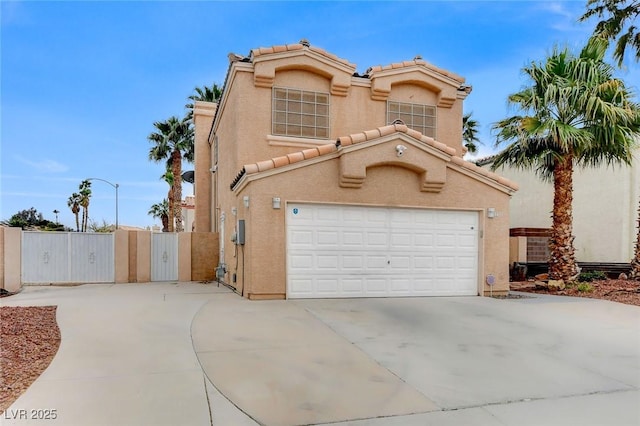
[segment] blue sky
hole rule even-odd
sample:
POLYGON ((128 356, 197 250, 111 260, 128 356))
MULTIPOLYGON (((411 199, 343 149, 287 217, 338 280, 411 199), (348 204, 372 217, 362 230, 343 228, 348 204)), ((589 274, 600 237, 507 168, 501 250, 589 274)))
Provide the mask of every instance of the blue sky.
MULTIPOLYGON (((426 61, 464 76, 474 89, 465 102, 465 112, 471 112, 481 126, 482 156, 494 152, 491 124, 511 114, 505 98, 527 83, 520 71, 525 64, 543 59, 555 45, 580 49, 590 34, 594 23, 577 23, 587 1, 349 2, 153 2, 55 2, 1 1, 1 72, 0 219, 6 219, 20 210, 36 207, 48 220, 55 220, 54 209, 60 210, 59 221, 74 228, 74 217, 65 202, 84 178, 97 177, 119 184, 119 224, 144 227, 160 223, 146 214, 150 206, 166 197, 167 185, 159 179, 165 166, 147 161, 150 146, 146 136, 153 131, 153 122, 185 114, 184 106, 195 87, 223 83, 228 64, 228 52, 247 55, 252 48, 299 42, 301 38, 357 65, 358 73, 374 65, 384 65, 421 55, 426 61)), ((95 180, 89 216, 98 223, 115 223, 115 191, 110 185, 95 180)), ((630 63, 619 75, 635 89, 640 81, 636 63, 630 63)), ((184 183, 183 194, 193 194, 192 184, 184 183)))

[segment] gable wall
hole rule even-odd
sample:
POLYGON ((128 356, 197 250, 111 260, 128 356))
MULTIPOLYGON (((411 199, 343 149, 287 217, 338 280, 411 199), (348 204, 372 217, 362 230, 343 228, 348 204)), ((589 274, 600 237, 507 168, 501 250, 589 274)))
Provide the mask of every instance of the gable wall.
MULTIPOLYGON (((450 168, 447 169, 447 183, 440 193, 421 192, 419 174, 398 166, 381 166, 367 169, 367 178, 360 189, 339 187, 339 158, 318 164, 304 167, 253 181, 238 194, 238 200, 247 194, 250 198, 250 207, 238 206, 238 219, 246 219, 247 244, 244 248, 245 270, 247 274, 243 282, 241 266, 237 272, 239 285, 245 283, 245 294, 255 298, 266 297, 284 297, 286 290, 286 238, 285 219, 287 202, 343 203, 347 204, 404 207, 478 210, 483 234, 480 240, 479 277, 494 274, 498 283, 492 291, 508 291, 508 235, 509 195, 491 188, 450 168), (499 216, 493 219, 486 219, 486 208, 496 208, 499 216), (281 197, 281 209, 272 209, 272 197, 281 197)), ((231 254, 227 257, 235 263, 231 254)))

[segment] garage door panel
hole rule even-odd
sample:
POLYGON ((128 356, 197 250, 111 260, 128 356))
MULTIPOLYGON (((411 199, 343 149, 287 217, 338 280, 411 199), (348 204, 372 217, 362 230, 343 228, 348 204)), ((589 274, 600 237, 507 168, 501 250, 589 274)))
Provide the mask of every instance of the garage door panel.
POLYGON ((366 234, 367 249, 372 248, 382 248, 386 250, 388 247, 388 237, 386 232, 372 231, 368 231, 366 234))
POLYGON ((343 247, 361 248, 365 247, 364 246, 365 237, 363 232, 343 231, 342 234, 342 243, 343 247))
POLYGON ((353 278, 354 277, 342 278, 342 289, 343 293, 347 294, 351 293, 353 295, 357 294, 361 294, 365 287, 364 283, 365 281, 364 277, 353 278))
POLYGON ((296 272, 302 271, 304 272, 308 272, 313 270, 314 256, 311 254, 295 254, 290 257, 291 261, 291 265, 292 269, 296 272))
POLYGON ((387 268, 387 259, 386 255, 370 255, 366 257, 366 264, 367 272, 384 272, 387 268))
POLYGON ((313 248, 313 237, 314 233, 312 231, 304 230, 294 230, 290 235, 291 243, 297 247, 313 248))
POLYGON ((341 257, 342 263, 342 268, 346 270, 362 270, 364 266, 364 255, 344 255, 341 257))
POLYGON ((433 256, 414 256, 414 268, 422 270, 427 270, 425 271, 420 271, 421 274, 429 270, 433 269, 434 264, 434 260, 433 256))
POLYGON ((366 279, 365 281, 366 289, 368 294, 384 296, 387 292, 387 279, 382 277, 376 277, 378 278, 366 279))
POLYGON ((433 233, 417 233, 413 235, 413 240, 414 246, 416 250, 423 250, 428 248, 432 248, 434 244, 434 237, 433 233))
POLYGON ((321 293, 334 294, 338 292, 339 288, 339 282, 337 278, 321 278, 316 280, 317 286, 317 293, 321 293))
POLYGON ((339 256, 335 255, 320 255, 316 257, 316 265, 317 269, 322 270, 327 270, 334 271, 338 269, 339 263, 339 256))
POLYGON ((330 206, 320 206, 320 208, 315 209, 315 222, 319 225, 330 225, 339 221, 340 219, 340 212, 332 207, 330 206))
POLYGON ((478 214, 473 212, 330 205, 301 204, 287 207, 287 290, 289 298, 336 297, 367 297, 449 295, 477 295, 478 237, 478 214))
POLYGON ((316 243, 318 247, 323 248, 327 246, 333 247, 337 247, 340 242, 339 233, 336 231, 329 231, 324 230, 320 231, 317 231, 315 235, 316 239, 316 243))
POLYGON ((436 233, 435 240, 435 248, 456 248, 456 243, 457 241, 455 233, 436 233))
POLYGON ((396 249, 400 249, 404 248, 413 247, 414 243, 413 244, 414 239, 411 233, 401 233, 397 232, 390 235, 391 242, 391 248, 392 250, 396 249))

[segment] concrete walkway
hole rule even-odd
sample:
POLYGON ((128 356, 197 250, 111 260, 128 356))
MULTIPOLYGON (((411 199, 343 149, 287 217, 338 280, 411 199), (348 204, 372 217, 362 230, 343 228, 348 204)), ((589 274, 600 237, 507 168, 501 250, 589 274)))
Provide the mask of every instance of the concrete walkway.
POLYGON ((49 367, 31 386, 0 418, 1 425, 57 424, 62 425, 186 425, 241 424, 236 421, 237 411, 207 380, 194 353, 190 333, 192 319, 201 307, 214 298, 230 294, 228 289, 211 284, 185 283, 153 283, 149 284, 87 285, 75 287, 25 287, 20 294, 0 299, 0 306, 27 306, 58 305, 57 318, 62 338, 59 350, 49 367), (56 410, 56 420, 32 419, 31 410, 56 410))
POLYGON ((181 283, 90 285, 75 287, 28 287, 19 295, 0 299, 0 305, 58 305, 58 320, 62 335, 60 350, 49 367, 0 418, 0 425, 49 424, 72 425, 291 425, 314 424, 369 425, 640 425, 640 308, 610 302, 549 296, 503 300, 478 297, 283 301, 250 302, 215 284, 181 283), (56 421, 12 418, 31 409, 56 409, 56 421))

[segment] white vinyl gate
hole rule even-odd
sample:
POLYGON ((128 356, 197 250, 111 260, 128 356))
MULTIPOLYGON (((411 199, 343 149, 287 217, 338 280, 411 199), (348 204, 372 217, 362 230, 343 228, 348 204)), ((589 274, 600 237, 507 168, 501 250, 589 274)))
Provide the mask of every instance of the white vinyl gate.
POLYGON ((151 240, 151 281, 177 281, 178 277, 178 235, 175 233, 153 233, 151 240))
POLYGON ((24 231, 22 235, 22 280, 23 284, 64 283, 90 283, 115 282, 114 245, 114 235, 110 233, 73 233, 51 232, 30 232, 24 231))

